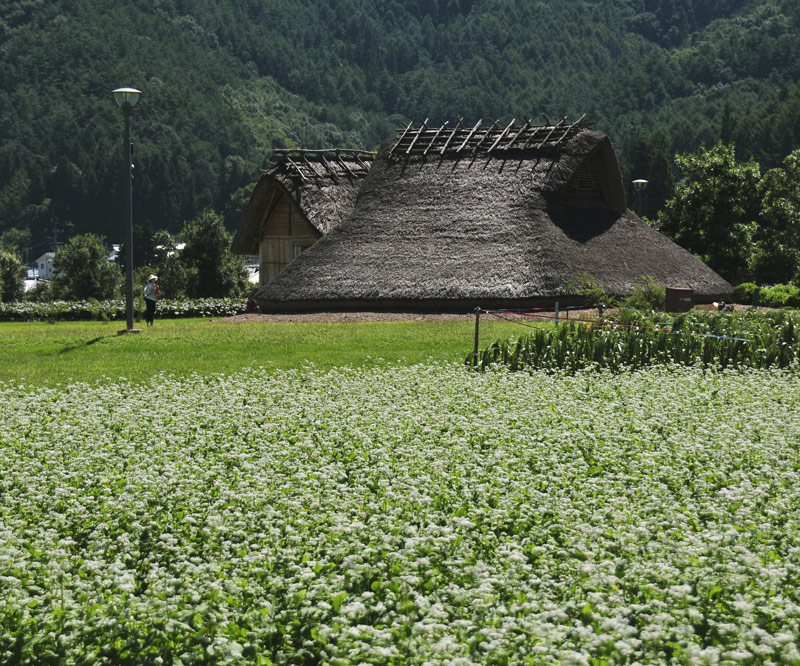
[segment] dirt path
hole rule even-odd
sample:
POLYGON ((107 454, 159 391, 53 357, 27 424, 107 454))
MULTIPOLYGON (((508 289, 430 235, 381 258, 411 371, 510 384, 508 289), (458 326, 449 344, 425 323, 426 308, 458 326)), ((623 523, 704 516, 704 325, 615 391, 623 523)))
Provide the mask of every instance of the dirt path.
POLYGON ((321 312, 319 313, 295 314, 245 314, 214 320, 216 322, 237 324, 244 323, 284 323, 301 322, 338 323, 396 321, 418 321, 422 322, 441 321, 469 321, 474 320, 475 314, 436 314, 372 312, 321 312))
MULTIPOLYGON (((213 320, 214 323, 229 323, 233 324, 252 323, 283 323, 302 322, 325 323, 382 322, 405 321, 432 322, 439 321, 474 321, 475 315, 471 313, 463 314, 439 314, 376 312, 320 312, 300 314, 244 314, 213 320)), ((599 317, 597 309, 571 310, 569 317, 579 319, 591 319, 599 317)), ((715 305, 697 305, 696 309, 711 310, 716 310, 715 305)), ((735 305, 736 311, 751 309, 749 306, 735 305)), ((514 319, 515 315, 509 313, 503 316, 514 319)), ((551 312, 539 312, 545 316, 555 314, 551 312)), ((758 308, 758 310, 767 310, 770 308, 758 308)), ((482 315, 488 317, 492 315, 482 315)))

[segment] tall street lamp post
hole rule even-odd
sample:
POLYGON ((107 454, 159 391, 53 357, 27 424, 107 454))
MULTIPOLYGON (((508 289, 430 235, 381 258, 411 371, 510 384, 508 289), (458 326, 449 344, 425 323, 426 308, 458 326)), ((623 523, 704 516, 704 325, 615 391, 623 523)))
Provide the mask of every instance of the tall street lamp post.
POLYGON ((133 235, 132 212, 132 189, 130 125, 130 115, 131 111, 138 101, 141 92, 133 88, 119 88, 113 91, 114 98, 123 111, 124 119, 124 167, 125 213, 126 222, 125 235, 126 257, 126 311, 127 329, 119 332, 120 334, 124 333, 139 332, 140 329, 134 329, 133 268, 133 235))
POLYGON ((635 190, 638 194, 638 208, 637 212, 640 217, 642 217, 642 194, 645 188, 647 187, 648 181, 644 179, 637 179, 632 181, 635 190))

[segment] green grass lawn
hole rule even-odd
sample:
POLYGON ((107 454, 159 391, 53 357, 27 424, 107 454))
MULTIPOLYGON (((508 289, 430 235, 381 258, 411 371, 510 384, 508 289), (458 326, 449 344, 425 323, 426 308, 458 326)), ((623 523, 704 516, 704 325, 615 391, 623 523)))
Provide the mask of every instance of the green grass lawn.
MULTIPOLYGON (((474 322, 253 323, 233 324, 202 319, 160 320, 156 326, 137 335, 116 335, 121 325, 114 322, 0 323, 0 381, 40 385, 74 382, 114 381, 123 378, 140 383, 161 372, 177 375, 229 373, 253 366, 263 366, 276 369, 296 368, 310 363, 322 369, 340 366, 369 366, 383 363, 409 365, 430 360, 461 361, 472 348, 474 341, 474 322)), ((481 319, 480 344, 484 346, 498 338, 525 332, 518 324, 481 319)))

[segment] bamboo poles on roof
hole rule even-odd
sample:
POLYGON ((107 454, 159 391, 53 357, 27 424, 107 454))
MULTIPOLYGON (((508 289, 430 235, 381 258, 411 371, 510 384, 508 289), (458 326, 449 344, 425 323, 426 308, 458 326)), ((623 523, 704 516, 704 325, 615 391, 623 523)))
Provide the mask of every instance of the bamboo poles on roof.
POLYGON ((326 178, 337 180, 343 176, 358 178, 364 176, 371 166, 375 153, 371 151, 352 149, 336 148, 332 149, 277 149, 273 152, 275 156, 272 168, 278 168, 282 165, 298 175, 302 180, 326 178))
POLYGON ((460 118, 457 126, 450 128, 445 121, 440 127, 429 127, 427 118, 419 127, 413 127, 413 122, 398 131, 398 136, 388 153, 390 157, 402 154, 406 156, 420 155, 425 156, 435 150, 441 157, 449 152, 460 154, 466 152, 474 153, 484 152, 488 154, 513 150, 541 149, 546 147, 555 146, 584 128, 590 127, 593 123, 585 122, 585 114, 571 124, 565 116, 555 124, 545 117, 546 125, 533 125, 527 117, 524 123, 518 125, 515 119, 501 128, 497 120, 484 130, 484 120, 479 120, 471 127, 464 126, 460 118))

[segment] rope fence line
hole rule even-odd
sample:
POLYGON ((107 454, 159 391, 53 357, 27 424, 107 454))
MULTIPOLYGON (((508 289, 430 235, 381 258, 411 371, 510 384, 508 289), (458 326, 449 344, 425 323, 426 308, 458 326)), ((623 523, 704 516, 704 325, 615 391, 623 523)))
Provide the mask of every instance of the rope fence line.
MULTIPOLYGON (((670 328, 659 327, 643 324, 627 324, 611 320, 599 319, 574 319, 569 321, 577 323, 595 325, 599 327, 639 329, 663 332, 673 335, 686 335, 697 337, 713 338, 751 343, 755 342, 750 338, 689 331, 674 331, 670 328)), ((480 313, 494 316, 496 318, 530 328, 535 328, 535 325, 521 322, 504 315, 559 322, 563 320, 558 317, 559 310, 557 306, 555 310, 544 308, 535 308, 528 312, 518 312, 506 309, 494 310, 488 310, 476 307, 476 317, 480 313), (545 312, 549 314, 539 314, 545 312)), ((566 309, 584 309, 577 306, 571 306, 566 309)), ((477 343, 478 324, 476 318, 476 341, 477 343)), ((800 344, 796 344, 792 347, 800 347, 800 344)))

